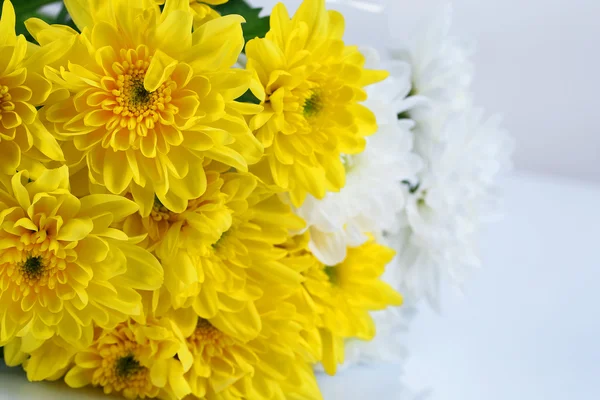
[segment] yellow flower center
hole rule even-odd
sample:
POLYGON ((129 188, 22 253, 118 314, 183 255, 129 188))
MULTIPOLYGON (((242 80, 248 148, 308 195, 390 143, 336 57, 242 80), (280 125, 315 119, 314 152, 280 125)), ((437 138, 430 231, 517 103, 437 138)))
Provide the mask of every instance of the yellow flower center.
POLYGON ((122 56, 125 60, 121 62, 115 62, 112 69, 117 72, 116 81, 117 88, 111 92, 115 97, 116 105, 112 110, 114 114, 121 117, 118 121, 118 125, 114 123, 107 125, 107 129, 126 128, 130 131, 134 131, 141 136, 147 136, 147 129, 153 129, 155 125, 160 119, 160 112, 167 110, 173 114, 177 114, 179 109, 170 103, 172 91, 176 85, 172 80, 168 79, 154 92, 148 92, 144 86, 144 79, 152 57, 146 57, 136 51, 128 51, 122 50, 122 56))
POLYGON ((197 327, 192 336, 187 339, 188 344, 193 354, 196 354, 202 357, 202 359, 207 360, 213 357, 218 356, 223 354, 223 350, 234 345, 234 340, 223 333, 216 328, 207 320, 199 318, 197 323, 197 327))
POLYGON ((172 222, 176 221, 179 214, 174 213, 169 210, 156 198, 150 216, 151 219, 156 222, 159 223, 163 221, 172 222))
POLYGON ((43 273, 44 267, 42 257, 38 256, 30 256, 22 265, 21 269, 21 273, 26 279, 31 280, 38 280, 43 273))
POLYGON ((143 369, 133 355, 134 354, 129 354, 118 359, 115 364, 115 376, 122 378, 128 378, 142 369, 143 369))
POLYGON ((7 290, 10 284, 14 285, 21 297, 25 297, 33 293, 37 294, 46 289, 54 290, 58 284, 67 282, 67 275, 66 271, 68 254, 57 254, 62 252, 62 248, 58 251, 48 251, 49 246, 58 247, 58 243, 47 238, 44 230, 29 236, 33 239, 25 240, 33 243, 24 246, 20 243, 15 243, 15 247, 4 250, 0 258, 0 289, 7 290), (43 238, 39 241, 35 240, 43 238))
POLYGON ((103 357, 101 367, 94 375, 92 383, 103 387, 108 387, 118 392, 126 390, 141 394, 152 389, 148 369, 140 364, 135 355, 136 349, 136 343, 128 341, 122 342, 114 340, 118 342, 108 346, 103 346, 99 350, 99 354, 103 357))

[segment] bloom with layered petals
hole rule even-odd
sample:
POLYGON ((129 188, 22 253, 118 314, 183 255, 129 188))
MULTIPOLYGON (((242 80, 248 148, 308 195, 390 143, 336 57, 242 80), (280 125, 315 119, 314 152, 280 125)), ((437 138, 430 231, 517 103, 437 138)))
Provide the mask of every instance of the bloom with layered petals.
POLYGON ((449 34, 451 23, 451 8, 445 8, 422 31, 415 34, 411 45, 402 50, 393 51, 394 65, 389 87, 396 90, 395 100, 392 104, 403 121, 414 121, 413 133, 415 140, 414 152, 423 160, 424 165, 415 178, 406 177, 406 185, 409 190, 406 207, 400 214, 403 228, 388 238, 389 242, 398 252, 397 271, 390 276, 391 283, 414 301, 425 297, 433 308, 440 309, 440 283, 444 277, 449 277, 454 284, 462 285, 467 277, 480 263, 476 247, 481 223, 496 212, 498 203, 497 186, 498 175, 509 168, 513 145, 511 137, 501 127, 499 117, 488 118, 476 107, 471 85, 473 69, 469 51, 449 34), (405 71, 411 71, 408 79, 405 71))
POLYGON ((402 296, 380 279, 387 265, 394 258, 394 251, 371 240, 360 246, 348 249, 347 256, 342 263, 332 266, 326 266, 308 251, 308 234, 303 234, 286 243, 290 254, 287 260, 291 268, 301 272, 305 278, 302 291, 318 317, 314 327, 321 337, 321 351, 323 367, 330 374, 335 374, 338 364, 344 362, 344 343, 346 339, 354 338, 362 340, 372 340, 375 334, 375 324, 369 312, 382 310, 389 306, 398 306, 402 304, 402 296))
MULTIPOLYGON (((15 173, 17 169, 22 169, 23 156, 43 161, 50 160, 64 160, 62 152, 55 139, 39 120, 36 108, 45 102, 51 90, 51 83, 46 79, 28 63, 29 59, 27 55, 28 44, 24 36, 15 34, 15 12, 10 0, 5 0, 2 9, 2 16, 0 20, 0 173, 9 174, 15 173)), ((35 45, 28 48, 36 49, 35 45)), ((25 168, 29 167, 25 162, 25 168)))
POLYGON ((364 69, 365 58, 356 47, 346 46, 343 41, 344 23, 343 17, 338 12, 325 10, 324 0, 305 0, 292 20, 281 2, 275 7, 271 16, 271 29, 264 39, 255 39, 248 42, 246 52, 248 58, 247 69, 255 74, 256 80, 252 87, 253 92, 262 102, 265 110, 250 119, 250 127, 265 148, 265 155, 253 171, 262 178, 289 190, 294 206, 300 206, 308 193, 320 199, 324 197, 327 191, 337 191, 345 185, 345 174, 340 154, 357 154, 365 148, 365 136, 375 132, 377 127, 374 115, 365 106, 358 104, 367 98, 364 86, 380 81, 387 76, 387 72, 364 69))
POLYGON ((128 399, 151 398, 157 397, 181 399, 191 393, 190 387, 183 377, 184 373, 191 367, 192 356, 178 327, 169 319, 150 319, 143 324, 130 321, 122 323, 114 329, 97 332, 97 337, 91 346, 75 355, 74 365, 65 376, 65 382, 70 386, 76 388, 91 385, 103 388, 105 394, 119 393, 128 399))
POLYGON ((302 277, 279 262, 287 253, 276 246, 286 241, 290 230, 303 229, 304 223, 279 198, 276 193, 248 173, 220 171, 209 166, 207 170, 207 189, 201 197, 191 200, 186 210, 180 214, 166 210, 162 204, 156 204, 148 218, 132 217, 124 224, 125 231, 134 236, 148 232, 151 240, 148 244, 155 252, 165 269, 165 282, 160 298, 169 298, 168 307, 180 308, 193 306, 199 316, 206 319, 223 331, 245 340, 250 340, 258 334, 261 324, 254 302, 274 285, 297 287, 302 277))
POLYGON ((246 71, 232 69, 243 46, 242 17, 237 15, 216 18, 194 30, 188 2, 167 0, 163 10, 151 0, 113 0, 102 2, 94 0, 68 0, 64 2, 82 33, 32 20, 28 24, 31 34, 41 42, 46 76, 55 84, 55 92, 43 113, 44 120, 64 143, 65 155, 69 165, 86 165, 92 182, 106 187, 111 193, 120 194, 129 189, 144 215, 149 215, 156 196, 169 210, 181 212, 185 210, 188 200, 199 197, 207 189, 203 165, 206 159, 214 159, 242 171, 247 170, 248 164, 258 161, 262 154, 262 146, 248 129, 243 114, 256 112, 258 106, 233 101, 247 90, 251 75, 246 71))
POLYGON ((110 227, 112 223, 138 210, 137 204, 116 195, 91 195, 78 199, 69 192, 69 174, 67 166, 58 169, 46 171, 31 182, 23 171, 15 174, 10 181, 0 179, 0 343, 4 343, 18 336, 41 342, 57 335, 75 348, 89 345, 93 336, 93 324, 109 328, 131 316, 142 315, 141 297, 136 290, 154 290, 161 286, 164 274, 159 263, 149 252, 128 242, 128 237, 123 232, 110 227))
POLYGON ((313 346, 302 335, 302 329, 306 322, 306 316, 298 312, 295 304, 287 299, 293 292, 276 290, 257 301, 257 311, 261 317, 262 327, 259 336, 247 342, 231 336, 214 326, 210 320, 199 318, 192 308, 176 310, 170 313, 172 319, 182 327, 190 351, 193 356, 193 364, 185 376, 190 385, 193 394, 200 398, 225 400, 260 399, 289 399, 315 400, 321 398, 316 381, 309 364, 310 359, 303 355, 313 346))

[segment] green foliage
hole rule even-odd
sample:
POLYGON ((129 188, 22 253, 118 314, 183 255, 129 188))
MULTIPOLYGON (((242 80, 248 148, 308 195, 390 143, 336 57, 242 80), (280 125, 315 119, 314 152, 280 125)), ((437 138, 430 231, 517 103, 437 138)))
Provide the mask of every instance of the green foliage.
POLYGON ((236 101, 241 102, 256 104, 260 104, 262 102, 249 90, 243 94, 243 95, 236 99, 236 101))
POLYGON ((17 35, 22 34, 26 37, 28 41, 34 41, 30 34, 27 32, 24 22, 30 18, 39 18, 50 24, 70 24, 70 19, 64 4, 61 4, 62 9, 56 17, 51 16, 41 11, 41 7, 54 3, 58 4, 62 3, 55 0, 12 0, 16 15, 16 24, 15 28, 17 35))
POLYGON ((54 21, 53 18, 43 14, 38 10, 43 6, 55 2, 55 0, 14 0, 12 2, 15 9, 16 17, 16 25, 15 27, 17 35, 21 34, 25 35, 28 40, 32 42, 32 39, 25 27, 24 23, 27 19, 35 17, 50 23, 54 21))
POLYGON ((253 8, 244 0, 229 0, 227 3, 213 7, 222 15, 238 14, 242 16, 246 19, 246 23, 243 26, 244 38, 246 42, 257 37, 263 38, 269 30, 269 17, 260 17, 261 8, 253 8))

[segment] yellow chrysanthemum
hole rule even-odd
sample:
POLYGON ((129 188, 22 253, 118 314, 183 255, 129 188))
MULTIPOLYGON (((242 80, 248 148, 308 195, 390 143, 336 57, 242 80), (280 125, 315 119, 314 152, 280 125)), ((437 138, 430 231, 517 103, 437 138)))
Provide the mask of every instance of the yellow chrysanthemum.
MULTIPOLYGON (((165 250, 165 246, 171 247, 175 245, 182 248, 206 247, 214 244, 231 225, 233 210, 226 205, 230 197, 227 192, 222 190, 225 183, 218 168, 214 165, 205 167, 207 185, 204 194, 199 198, 190 200, 186 209, 180 213, 173 212, 168 209, 156 198, 149 216, 133 215, 126 220, 124 226, 125 231, 138 235, 148 235, 143 243, 149 250, 156 250, 159 246, 162 252, 168 253, 171 248, 165 250), (164 244, 162 243, 170 232, 170 241, 164 244)), ((255 179, 248 177, 245 183, 249 185, 246 190, 251 191, 256 185, 255 179)))
POLYGON ((64 160, 62 152, 55 139, 38 119, 36 107, 43 104, 51 91, 51 83, 41 75, 33 69, 32 65, 28 63, 27 51, 35 51, 37 47, 28 44, 23 35, 15 36, 15 12, 10 0, 4 0, 0 22, 0 173, 13 174, 19 169, 24 155, 43 161, 48 160, 64 160))
POLYGON ((23 172, 16 173, 10 181, 0 178, 0 345, 17 336, 40 342, 57 335, 74 347, 85 347, 92 341, 94 325, 110 328, 129 317, 142 314, 142 299, 136 290, 155 290, 162 285, 163 272, 159 263, 149 252, 128 242, 128 237, 121 231, 111 228, 111 224, 137 211, 139 207, 130 200, 114 195, 91 195, 78 199, 69 192, 69 169, 65 166, 58 169, 45 171, 32 182, 23 172))
POLYGON ((279 262, 287 253, 276 245, 286 241, 290 231, 303 228, 304 222, 293 214, 289 206, 285 205, 273 191, 261 184, 251 174, 219 171, 209 167, 207 173, 207 189, 204 195, 189 202, 188 209, 181 213, 167 211, 161 204, 157 204, 148 218, 131 217, 125 222, 124 229, 131 235, 137 236, 149 232, 149 248, 153 249, 163 265, 165 272, 165 282, 160 298, 170 300, 162 303, 167 308, 193 307, 200 317, 207 319, 224 332, 244 340, 252 339, 260 330, 261 322, 254 303, 274 284, 295 288, 300 282, 302 277, 279 262))
POLYGON ((280 3, 275 7, 270 18, 270 30, 264 39, 255 39, 248 42, 246 49, 248 59, 247 68, 257 76, 257 82, 252 88, 253 92, 262 102, 265 110, 250 119, 250 127, 265 148, 265 156, 253 171, 261 177, 289 190, 295 207, 301 205, 307 193, 321 199, 327 191, 337 191, 345 185, 345 173, 340 154, 355 154, 361 152, 365 145, 364 137, 375 132, 377 127, 374 115, 365 107, 359 104, 367 98, 363 87, 384 79, 388 74, 383 71, 364 70, 365 59, 356 47, 343 45, 344 21, 342 15, 334 11, 326 11, 323 0, 305 0, 294 17, 290 18, 284 5, 280 3))
POLYGON ((99 332, 95 341, 89 348, 76 354, 74 360, 74 365, 65 376, 65 381, 69 386, 77 388, 89 385, 103 388, 105 394, 118 393, 128 399, 153 398, 157 397, 165 399, 181 399, 191 393, 191 389, 183 374, 191 367, 192 356, 178 327, 169 319, 149 319, 144 325, 131 321, 120 324, 114 329, 99 332))
MULTIPOLYGON (((219 17, 221 15, 210 6, 220 5, 228 2, 228 0, 189 0, 189 4, 194 18, 194 27, 198 27, 204 23, 219 17)), ((160 5, 165 4, 165 0, 154 0, 160 5)))
POLYGON ((55 84, 55 90, 41 114, 60 140, 66 142, 63 147, 69 165, 87 165, 91 182, 105 186, 111 193, 120 194, 129 188, 143 215, 148 215, 152 209, 155 196, 170 210, 180 212, 186 209, 187 201, 203 194, 206 188, 206 179, 203 166, 206 159, 216 160, 242 171, 262 157, 262 146, 248 129, 243 114, 255 112, 258 106, 234 102, 248 89, 250 73, 229 68, 235 63, 244 43, 241 26, 243 17, 235 15, 217 18, 194 30, 189 5, 186 1, 167 0, 163 10, 152 0, 65 0, 66 5, 73 19, 82 32, 78 34, 70 28, 48 25, 39 20, 29 20, 27 26, 38 42, 42 43, 40 61, 46 63, 45 74, 55 84))
POLYGON ((363 340, 371 340, 375 334, 375 324, 368 311, 381 310, 389 306, 398 306, 402 304, 402 297, 380 278, 388 264, 394 256, 394 251, 371 240, 359 247, 349 248, 346 259, 340 264, 333 266, 327 266, 323 264, 307 250, 308 234, 297 237, 287 244, 291 254, 287 264, 294 270, 301 271, 305 279, 301 296, 312 306, 317 316, 316 327, 321 338, 322 354, 322 362, 326 371, 330 374, 335 374, 338 363, 344 363, 344 340, 350 338, 357 338, 363 340))
POLYGON ((301 335, 305 317, 298 313, 294 305, 284 299, 291 294, 289 292, 280 297, 279 295, 263 297, 257 304, 257 309, 263 322, 260 334, 253 340, 245 342, 228 335, 214 326, 209 320, 198 318, 193 309, 180 309, 172 313, 174 319, 187 328, 182 329, 187 339, 188 347, 193 356, 193 365, 185 375, 196 397, 212 400, 273 399, 292 399, 317 400, 321 397, 314 375, 303 355, 312 345, 306 342, 301 335))

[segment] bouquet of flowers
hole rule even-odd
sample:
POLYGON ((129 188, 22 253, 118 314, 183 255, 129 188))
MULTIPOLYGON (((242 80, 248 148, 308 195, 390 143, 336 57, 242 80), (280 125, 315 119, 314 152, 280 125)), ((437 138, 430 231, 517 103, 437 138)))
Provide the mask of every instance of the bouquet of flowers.
POLYGON ((56 16, 40 13, 39 7, 53 1, 4 0, 0 22, 0 341, 7 366, 22 366, 30 381, 63 379, 71 387, 95 386, 130 399, 321 399, 314 367, 333 375, 343 362, 359 362, 397 355, 397 332, 423 296, 436 306, 439 281, 444 271, 462 279, 464 267, 478 264, 473 244, 482 214, 493 201, 495 177, 509 159, 510 141, 494 119, 485 120, 471 102, 468 55, 447 36, 447 19, 437 21, 423 38, 382 62, 374 51, 343 43, 344 19, 340 12, 326 10, 325 0, 305 0, 293 16, 279 3, 266 18, 242 0, 65 0, 56 16), (367 344, 379 332, 378 346, 367 344))

